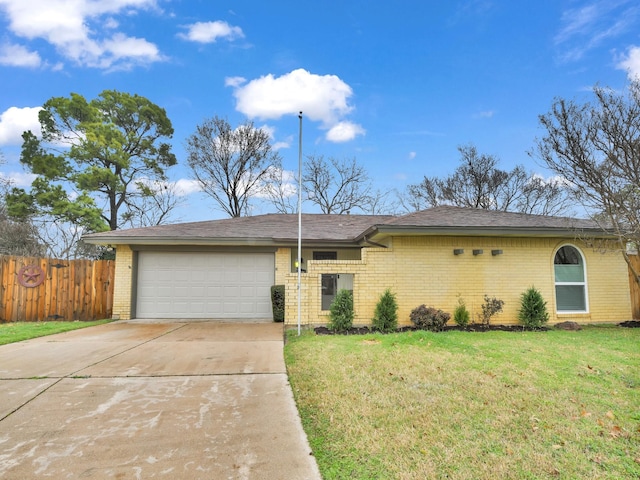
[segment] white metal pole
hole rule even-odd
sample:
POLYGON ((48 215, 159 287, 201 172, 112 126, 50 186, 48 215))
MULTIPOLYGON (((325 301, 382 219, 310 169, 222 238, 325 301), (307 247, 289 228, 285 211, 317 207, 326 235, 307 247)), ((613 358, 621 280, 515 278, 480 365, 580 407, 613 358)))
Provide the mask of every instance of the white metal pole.
POLYGON ((299 337, 301 333, 301 281, 302 259, 301 247, 302 245, 302 112, 299 112, 299 159, 298 192, 298 256, 297 260, 298 280, 298 304, 297 333, 299 337))

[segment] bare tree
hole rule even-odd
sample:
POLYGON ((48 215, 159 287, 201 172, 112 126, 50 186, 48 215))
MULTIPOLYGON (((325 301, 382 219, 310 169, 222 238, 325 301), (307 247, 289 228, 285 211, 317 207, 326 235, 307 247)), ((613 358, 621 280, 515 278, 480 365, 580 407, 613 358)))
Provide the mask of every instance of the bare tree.
POLYGON ((263 186, 273 168, 280 168, 281 161, 278 153, 273 150, 268 132, 254 127, 253 123, 248 121, 233 130, 227 120, 216 116, 203 122, 187 140, 188 163, 195 179, 206 194, 212 197, 221 209, 231 217, 240 217, 249 213, 249 202, 251 198, 262 192, 263 186))
POLYGON ((568 202, 563 183, 555 180, 545 181, 540 177, 533 174, 528 174, 522 166, 516 166, 513 170, 509 171, 498 168, 498 160, 494 155, 479 154, 475 146, 468 145, 457 148, 461 154, 460 163, 452 175, 444 178, 425 177, 421 183, 407 186, 407 194, 402 201, 405 208, 414 210, 441 205, 449 205, 492 210, 509 211, 534 214, 557 215, 566 212, 568 202))
MULTIPOLYGON (((42 256, 45 252, 45 247, 38 239, 37 230, 33 224, 28 220, 20 221, 14 221, 8 216, 5 201, 6 196, 12 184, 11 180, 7 177, 0 175, 0 255, 33 256, 42 256)), ((0 165, 6 163, 2 154, 0 151, 0 165)))
POLYGON ((43 256, 46 250, 45 246, 39 241, 36 228, 30 221, 13 221, 6 213, 6 209, 3 202, 0 202, 0 255, 31 256, 43 256))
POLYGON ((355 158, 348 160, 340 161, 334 158, 327 160, 322 156, 309 156, 306 161, 302 180, 304 190, 309 201, 319 206, 322 212, 326 214, 344 214, 355 210, 366 211, 370 202, 372 190, 371 181, 364 167, 358 164, 355 158))
POLYGON ((595 101, 583 103, 556 98, 549 112, 539 117, 540 122, 546 131, 546 136, 537 140, 535 148, 531 154, 543 160, 547 166, 568 181, 575 199, 593 213, 593 218, 601 223, 603 229, 616 235, 618 248, 634 273, 636 282, 640 283, 639 272, 634 270, 627 253, 629 243, 637 248, 640 243, 640 78, 630 83, 627 91, 620 93, 608 88, 594 87, 595 101))
POLYGON ((263 186, 264 193, 278 213, 287 214, 293 214, 298 212, 298 181, 295 172, 288 171, 281 168, 272 168, 266 177, 263 186))
POLYGON ((126 214, 122 216, 123 223, 128 224, 132 227, 142 227, 160 225, 179 221, 174 216, 175 210, 185 202, 177 189, 175 184, 167 181, 150 180, 148 181, 137 181, 136 188, 141 194, 134 199, 136 200, 129 203, 126 214))

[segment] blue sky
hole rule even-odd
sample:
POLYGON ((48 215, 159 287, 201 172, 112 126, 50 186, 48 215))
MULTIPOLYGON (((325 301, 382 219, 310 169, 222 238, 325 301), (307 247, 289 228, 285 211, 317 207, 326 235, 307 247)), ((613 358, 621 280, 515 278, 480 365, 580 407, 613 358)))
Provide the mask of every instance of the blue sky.
MULTIPOLYGON (((19 163, 20 133, 27 128, 37 132, 37 110, 48 98, 78 93, 90 100, 107 88, 142 95, 166 109, 175 129, 172 143, 180 164, 168 172, 184 194, 184 205, 176 217, 184 221, 224 217, 213 202, 195 191, 186 166, 185 140, 204 119, 218 114, 235 125, 247 118, 270 131, 287 170, 296 171, 298 159, 298 111, 303 110, 303 153, 359 160, 380 190, 404 190, 408 184, 419 182, 423 176, 446 176, 458 166, 458 146, 474 143, 480 152, 498 156, 504 169, 520 164, 544 176, 551 175, 526 155, 541 134, 536 117, 548 111, 555 97, 586 100, 593 84, 623 89, 631 76, 640 75, 640 4, 635 0, 480 0, 368 2, 346 2, 163 0, 0 0, 0 149, 6 161, 0 171, 21 186, 31 182, 19 163)), ((267 213, 270 207, 256 202, 253 213, 267 213)))

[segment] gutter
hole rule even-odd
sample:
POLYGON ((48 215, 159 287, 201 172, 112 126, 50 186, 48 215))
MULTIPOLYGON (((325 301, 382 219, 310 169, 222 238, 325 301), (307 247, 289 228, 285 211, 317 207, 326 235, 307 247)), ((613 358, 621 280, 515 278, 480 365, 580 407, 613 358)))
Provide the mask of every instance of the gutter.
POLYGON ((588 236, 594 238, 614 238, 612 234, 599 229, 562 228, 538 227, 525 228, 521 227, 472 227, 438 226, 431 227, 419 226, 394 226, 380 225, 371 227, 357 237, 356 241, 363 241, 368 243, 377 244, 371 237, 384 238, 391 236, 488 236, 495 237, 499 236, 508 237, 544 237, 551 238, 588 236))

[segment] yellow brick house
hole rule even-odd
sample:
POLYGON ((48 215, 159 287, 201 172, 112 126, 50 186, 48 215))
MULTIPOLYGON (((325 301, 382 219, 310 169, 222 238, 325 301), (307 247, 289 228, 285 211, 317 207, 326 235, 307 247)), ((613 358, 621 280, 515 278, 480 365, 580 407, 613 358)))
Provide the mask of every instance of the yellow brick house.
MULTIPOLYGON (((516 324, 521 293, 533 285, 544 295, 552 323, 570 320, 582 323, 621 322, 632 318, 627 266, 620 252, 592 247, 608 236, 589 220, 510 213, 444 206, 401 216, 303 214, 300 280, 301 320, 302 325, 327 324, 330 304, 340 288, 354 291, 355 324, 369 325, 379 296, 388 288, 397 295, 399 324, 410 324, 409 313, 421 303, 451 312, 462 298, 475 320, 486 295, 504 300, 504 311, 495 318, 495 323, 516 324)), ((285 323, 298 323, 298 215, 272 214, 265 215, 105 232, 84 236, 86 242, 113 246, 116 250, 114 314, 115 318, 156 318, 252 320, 271 318, 270 287, 275 284, 286 285, 285 323)))

